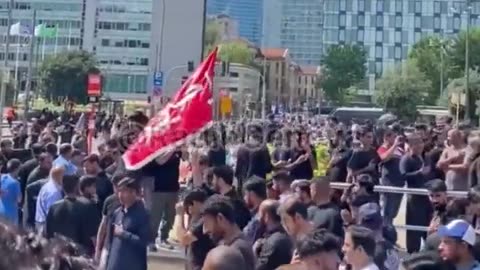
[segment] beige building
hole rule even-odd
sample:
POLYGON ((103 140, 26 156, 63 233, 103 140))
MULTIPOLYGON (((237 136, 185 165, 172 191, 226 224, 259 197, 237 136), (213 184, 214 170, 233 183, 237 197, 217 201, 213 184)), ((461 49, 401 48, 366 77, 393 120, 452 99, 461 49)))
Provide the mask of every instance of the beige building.
POLYGON ((320 101, 321 95, 321 91, 317 89, 316 85, 317 79, 320 74, 320 66, 300 66, 300 71, 297 76, 296 89, 297 89, 296 94, 298 98, 297 101, 301 103, 310 102, 310 104, 314 104, 320 101))
POLYGON ((295 89, 295 79, 296 75, 299 70, 291 61, 289 54, 288 49, 278 48, 265 48, 261 50, 263 58, 259 58, 259 64, 263 64, 265 60, 265 75, 267 90, 267 104, 272 105, 279 105, 290 106, 294 101, 292 94, 296 94, 291 90, 295 89))

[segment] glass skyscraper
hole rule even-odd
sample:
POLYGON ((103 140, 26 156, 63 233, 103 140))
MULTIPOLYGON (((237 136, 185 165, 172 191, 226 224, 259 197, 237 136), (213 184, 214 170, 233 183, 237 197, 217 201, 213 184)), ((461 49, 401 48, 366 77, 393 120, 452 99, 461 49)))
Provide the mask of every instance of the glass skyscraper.
POLYGON ((207 0, 207 15, 218 15, 223 14, 227 15, 237 22, 239 29, 239 33, 240 37, 245 38, 256 45, 260 45, 262 36, 263 0, 207 0))

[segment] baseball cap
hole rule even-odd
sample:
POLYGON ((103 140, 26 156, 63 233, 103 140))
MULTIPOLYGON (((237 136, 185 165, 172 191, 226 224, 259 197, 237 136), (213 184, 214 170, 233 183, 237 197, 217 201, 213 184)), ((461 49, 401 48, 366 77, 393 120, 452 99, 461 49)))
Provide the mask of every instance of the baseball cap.
POLYGON ((457 219, 452 221, 445 226, 439 227, 438 232, 439 237, 445 237, 456 238, 461 240, 472 246, 476 243, 476 236, 475 231, 471 225, 466 221, 461 219, 457 219))
POLYGON ((381 229, 383 225, 383 218, 382 218, 380 206, 376 203, 374 203, 370 202, 370 203, 363 204, 363 205, 359 207, 358 216, 358 220, 359 224, 372 230, 376 231, 381 229))

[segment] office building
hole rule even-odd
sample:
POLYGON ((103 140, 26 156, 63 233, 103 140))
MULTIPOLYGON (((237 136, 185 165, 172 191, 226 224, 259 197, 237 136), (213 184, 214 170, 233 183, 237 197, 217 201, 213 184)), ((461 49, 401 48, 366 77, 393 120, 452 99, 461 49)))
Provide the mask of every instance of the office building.
POLYGON ((262 34, 263 0, 207 0, 207 14, 212 16, 223 14, 229 16, 238 23, 239 28, 238 30, 240 37, 245 38, 250 41, 259 46, 261 41, 262 34))
POLYGON ((264 6, 265 14, 263 20, 263 33, 262 46, 269 47, 273 47, 288 48, 290 56, 296 63, 304 65, 318 65, 322 56, 323 48, 323 18, 324 0, 304 0, 300 1, 278 0, 264 0, 264 6))
MULTIPOLYGON (((447 37, 457 34, 467 26, 466 0, 306 0, 298 1, 278 0, 266 0, 264 10, 276 10, 276 13, 270 13, 264 17, 264 32, 269 32, 264 37, 263 43, 284 48, 289 48, 292 60, 300 64, 316 65, 330 45, 350 43, 364 46, 367 52, 368 84, 368 91, 362 94, 371 95, 375 85, 375 78, 390 67, 406 58, 412 45, 424 37, 431 35, 436 35, 447 37), (281 29, 275 26, 281 22, 281 29), (280 40, 276 39, 275 36, 280 36, 280 40)), ((470 23, 473 27, 480 25, 480 2, 472 2, 470 23)))
MULTIPOLYGON (((424 37, 434 35, 448 37, 456 34, 467 26, 466 5, 466 1, 438 0, 417 0, 413 1, 395 0, 325 0, 324 38, 323 43, 325 48, 334 44, 351 43, 363 45, 367 52, 368 57, 367 62, 370 95, 374 89, 375 77, 381 74, 387 69, 407 58, 410 47, 424 37)), ((479 25, 480 3, 473 3, 470 21, 470 25, 479 25)))
MULTIPOLYGON (((183 73, 185 76, 187 61, 193 61, 197 66, 202 56, 202 42, 205 1, 173 0, 156 1, 148 0, 54 0, 50 1, 40 0, 30 0, 14 3, 12 24, 21 21, 25 25, 31 25, 33 10, 37 10, 37 25, 41 23, 57 27, 57 37, 40 39, 34 57, 35 61, 39 62, 50 55, 64 51, 81 49, 94 53, 104 76, 103 90, 105 97, 124 100, 146 100, 151 93, 154 72, 164 72, 174 67, 185 66, 183 73)), ((26 73, 29 56, 28 46, 23 39, 12 38, 9 55, 9 66, 12 71, 17 70, 21 79, 26 73)), ((7 31, 7 1, 0 2, 0 31, 4 38, 7 31)), ((0 48, 0 60, 5 58, 5 41, 0 48)), ((170 89, 166 89, 164 94, 171 94, 177 86, 172 84, 170 89)))

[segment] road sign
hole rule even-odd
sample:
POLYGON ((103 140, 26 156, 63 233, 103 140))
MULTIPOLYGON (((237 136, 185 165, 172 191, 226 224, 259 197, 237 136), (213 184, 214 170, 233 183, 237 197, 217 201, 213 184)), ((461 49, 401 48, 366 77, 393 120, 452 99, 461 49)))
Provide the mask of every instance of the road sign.
POLYGON ((163 72, 159 71, 161 72, 156 72, 155 71, 153 80, 154 86, 163 86, 163 72))
POLYGON ((161 96, 162 94, 162 87, 157 85, 154 85, 153 90, 153 95, 154 97, 161 96))
POLYGON ((95 97, 101 96, 101 76, 98 74, 90 74, 88 75, 88 79, 87 92, 88 96, 97 96, 95 97))

